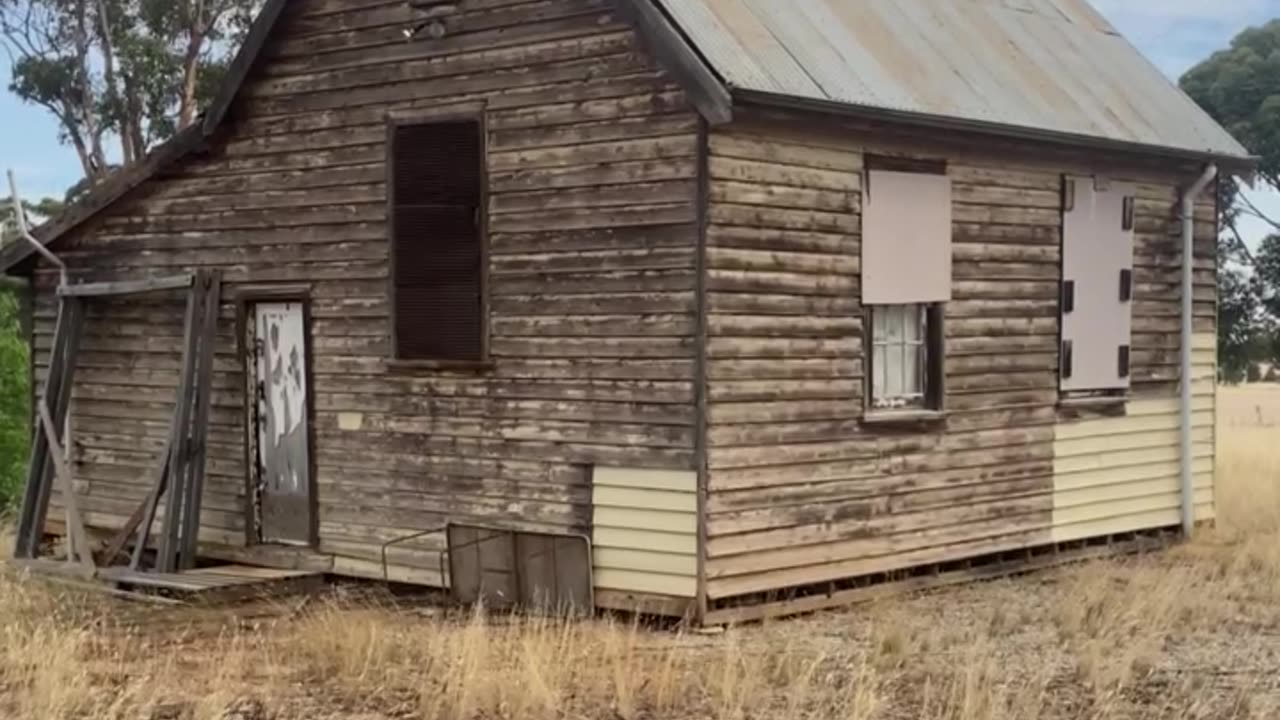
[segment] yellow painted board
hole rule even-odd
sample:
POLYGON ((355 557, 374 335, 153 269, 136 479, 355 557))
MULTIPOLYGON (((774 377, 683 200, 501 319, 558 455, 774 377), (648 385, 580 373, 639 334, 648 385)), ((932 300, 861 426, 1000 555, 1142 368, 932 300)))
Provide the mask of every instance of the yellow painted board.
MULTIPOLYGON (((1169 414, 1176 415, 1180 412, 1180 399, 1176 396, 1171 396, 1167 398, 1158 398, 1137 400, 1129 402, 1126 412, 1129 417, 1169 414)), ((1193 382, 1192 412, 1212 411, 1214 407, 1214 393, 1212 385, 1201 385, 1200 389, 1207 392, 1196 397, 1196 386, 1193 382)))
POLYGON ((602 568, 595 568, 594 573, 594 584, 597 589, 602 589, 657 594, 681 597, 696 597, 697 578, 684 576, 602 568))
POLYGON ((1158 528, 1177 526, 1181 521, 1180 510, 1175 508, 1156 510, 1144 513, 1094 519, 1070 524, 1055 525, 1052 531, 1052 542, 1064 542, 1113 534, 1158 528))
POLYGON ((593 550, 593 564, 596 568, 648 572, 670 575, 697 576, 697 555, 672 554, 633 549, 596 548, 593 550))
POLYGON ((592 476, 593 486, 604 486, 697 493, 697 473, 693 471, 680 471, 594 466, 592 476))
POLYGON ((593 514, 594 526, 642 530, 655 530, 664 532, 693 534, 697 532, 697 513, 686 513, 633 509, 624 509, 608 507, 596 507, 593 514))
MULTIPOLYGON (((1180 451, 1177 445, 1173 446, 1098 454, 1063 457, 1056 458, 1054 464, 1055 473, 1066 473, 1138 465, 1145 465, 1179 460, 1180 451)), ((1212 446, 1206 447, 1193 447, 1193 459, 1213 456, 1212 446)))
MULTIPOLYGON (((1166 462, 1115 467, 1109 467, 1073 472, 1060 472, 1055 475, 1055 491, 1061 491, 1109 484, 1141 481, 1164 477, 1177 477, 1180 473, 1180 463, 1176 460, 1166 462)), ((1213 458, 1201 458, 1193 461, 1193 473, 1199 476, 1207 476, 1211 483, 1213 467, 1213 458)))
POLYGON ((696 555, 697 549, 696 531, 681 533, 671 533, 643 530, 603 527, 597 526, 593 532, 593 548, 641 548, 657 552, 696 555))
MULTIPOLYGON (((1122 433, 1135 433, 1159 431, 1168 431, 1176 434, 1180 427, 1180 416, 1176 413, 1062 422, 1055 427, 1055 437, 1058 441, 1122 433)), ((1213 427, 1214 414, 1212 411, 1202 411, 1193 414, 1193 427, 1213 427)))
MULTIPOLYGON (((1108 453, 1162 447, 1177 447, 1180 441, 1179 433, 1161 430, 1151 432, 1129 433, 1120 432, 1068 440, 1057 440, 1054 445, 1055 458, 1086 454, 1108 453)), ((1213 429, 1210 427, 1192 428, 1192 442, 1208 443, 1213 441, 1213 429)))
POLYGON ((1158 494, 1179 492, 1179 478, 1175 475, 1134 482, 1115 483, 1067 491, 1054 491, 1054 510, 1094 504, 1110 503, 1133 498, 1147 497, 1158 494))
POLYGON ((1148 513, 1172 509, 1176 510, 1180 508, 1180 497, 1178 492, 1171 492, 1142 497, 1128 498, 1114 501, 1089 504, 1073 507, 1055 508, 1053 512, 1053 522, 1054 526, 1084 523, 1109 518, 1148 513))
POLYGON ((593 490, 593 502, 597 507, 610 506, 608 507, 697 513, 697 493, 605 486, 596 486, 593 490))
POLYGON ((1212 333, 1197 333, 1192 335, 1192 346, 1193 350, 1200 349, 1211 349, 1216 350, 1217 346, 1217 336, 1212 333))

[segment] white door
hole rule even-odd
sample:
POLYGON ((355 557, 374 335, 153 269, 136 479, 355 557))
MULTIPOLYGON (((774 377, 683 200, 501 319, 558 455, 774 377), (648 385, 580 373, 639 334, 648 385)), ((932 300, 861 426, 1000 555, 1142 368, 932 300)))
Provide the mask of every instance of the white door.
POLYGON ((304 305, 299 302, 271 302, 254 305, 257 413, 255 417, 257 434, 256 467, 261 538, 263 542, 308 545, 312 538, 312 510, 308 413, 308 365, 304 305))

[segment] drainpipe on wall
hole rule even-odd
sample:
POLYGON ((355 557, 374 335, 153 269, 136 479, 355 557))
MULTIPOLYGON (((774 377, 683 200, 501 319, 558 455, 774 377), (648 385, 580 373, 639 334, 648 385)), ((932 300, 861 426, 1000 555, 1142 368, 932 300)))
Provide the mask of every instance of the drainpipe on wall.
POLYGON ((1192 367, 1194 288, 1193 276, 1194 262, 1194 212, 1196 199, 1218 175, 1217 165, 1209 164, 1199 178, 1182 195, 1181 211, 1183 243, 1181 335, 1180 467, 1181 511, 1184 538, 1191 538, 1194 529, 1195 511, 1192 435, 1192 367))

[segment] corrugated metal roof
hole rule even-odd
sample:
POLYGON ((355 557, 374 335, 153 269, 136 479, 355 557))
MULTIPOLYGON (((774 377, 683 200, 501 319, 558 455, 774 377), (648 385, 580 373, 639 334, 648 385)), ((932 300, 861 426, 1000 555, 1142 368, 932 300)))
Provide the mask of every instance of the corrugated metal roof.
POLYGON ((986 124, 1150 146, 1221 157, 1248 157, 1248 152, 1132 46, 1084 0, 658 0, 719 75, 733 89, 986 124))

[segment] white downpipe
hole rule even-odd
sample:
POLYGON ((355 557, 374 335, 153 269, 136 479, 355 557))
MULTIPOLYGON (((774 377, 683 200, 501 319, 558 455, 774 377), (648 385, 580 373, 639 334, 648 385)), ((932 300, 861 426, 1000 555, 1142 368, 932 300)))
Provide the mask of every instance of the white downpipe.
POLYGON ((36 238, 31 234, 26 221, 25 213, 18 190, 14 172, 11 168, 8 172, 8 179, 12 197, 15 219, 20 236, 27 242, 31 244, 38 253, 55 266, 59 268, 61 284, 65 286, 68 282, 68 270, 64 262, 49 250, 36 238))
POLYGON ((1194 259, 1194 213, 1196 199, 1218 175, 1217 165, 1209 164, 1202 174, 1182 196, 1181 211, 1183 244, 1181 331, 1180 468, 1181 514, 1184 537, 1191 538, 1194 529, 1195 519, 1195 505, 1192 438, 1192 377, 1194 285, 1193 279, 1194 259))

